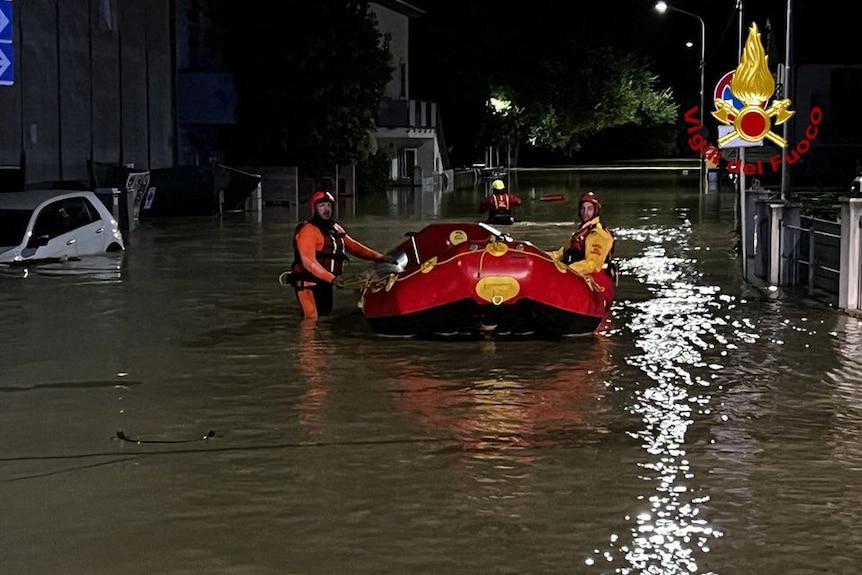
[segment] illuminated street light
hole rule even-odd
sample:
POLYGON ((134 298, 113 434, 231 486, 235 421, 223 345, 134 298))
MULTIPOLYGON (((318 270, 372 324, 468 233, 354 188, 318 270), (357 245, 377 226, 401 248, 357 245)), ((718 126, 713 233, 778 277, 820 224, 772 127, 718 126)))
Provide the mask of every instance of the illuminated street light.
MULTIPOLYGON (((656 11, 662 14, 669 10, 688 15, 695 18, 699 21, 701 28, 701 50, 699 66, 700 76, 700 89, 699 94, 700 98, 699 119, 701 128, 704 124, 704 103, 705 91, 704 87, 705 53, 706 28, 704 20, 698 15, 682 9, 671 6, 667 2, 660 0, 654 6, 656 11)), ((704 155, 700 152, 699 189, 702 192, 704 188, 705 173, 705 160, 704 155)))

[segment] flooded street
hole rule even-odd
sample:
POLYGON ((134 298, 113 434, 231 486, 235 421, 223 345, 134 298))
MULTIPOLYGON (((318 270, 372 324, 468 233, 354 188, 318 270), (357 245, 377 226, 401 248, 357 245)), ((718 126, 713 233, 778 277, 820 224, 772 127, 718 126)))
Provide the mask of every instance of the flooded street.
MULTIPOLYGON (((842 312, 789 293, 762 291, 743 281, 734 248, 734 194, 730 189, 699 195, 696 184, 666 175, 618 175, 524 172, 512 189, 525 200, 509 233, 551 250, 569 240, 579 194, 593 188, 603 200, 602 221, 614 230, 621 277, 611 318, 596 336, 550 341, 430 341, 378 337, 367 327, 351 290, 336 291, 335 314, 316 325, 304 325, 293 291, 276 280, 290 266, 296 214, 277 206, 255 215, 145 222, 131 233, 125 254, 26 268, 0 268, 0 339, 4 362, 0 383, 0 551, 3 573, 35 575, 334 574, 628 574, 855 573, 862 553, 862 514, 857 501, 862 482, 862 323, 842 312), (547 193, 563 193, 567 201, 540 202, 547 193)), ((477 220, 482 190, 437 194, 404 191, 342 205, 340 220, 353 237, 383 252, 432 219, 477 220)), ((353 260, 346 274, 360 273, 366 262, 353 260)))

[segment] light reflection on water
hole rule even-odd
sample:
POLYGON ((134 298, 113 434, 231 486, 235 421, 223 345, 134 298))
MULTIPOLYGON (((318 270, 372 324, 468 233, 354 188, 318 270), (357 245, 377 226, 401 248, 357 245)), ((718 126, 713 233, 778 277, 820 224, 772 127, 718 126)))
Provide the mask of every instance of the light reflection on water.
POLYGON ((724 320, 713 315, 721 290, 716 286, 699 285, 702 278, 696 270, 697 260, 686 258, 692 225, 686 223, 674 229, 616 230, 620 241, 633 234, 643 243, 643 254, 629 258, 623 270, 648 286, 654 297, 640 302, 627 302, 627 313, 632 314, 626 325, 641 353, 629 355, 627 362, 640 370, 646 379, 638 378, 628 410, 642 419, 643 427, 633 433, 649 457, 638 465, 643 469, 639 477, 654 488, 638 497, 643 501, 641 510, 626 518, 634 524, 629 539, 612 536, 610 550, 603 553, 605 561, 623 561, 626 566, 614 568, 619 573, 690 573, 699 571, 697 551, 709 553, 711 541, 723 534, 699 514, 710 497, 691 484, 696 474, 686 452, 686 436, 696 414, 710 413, 709 396, 699 391, 709 387, 711 374, 721 365, 704 363, 703 352, 718 345, 731 349, 721 332, 725 326, 724 320), (666 252, 668 242, 676 245, 676 257, 669 257, 666 252))
MULTIPOLYGON (((231 218, 147 225, 133 236, 128 252, 115 260, 4 272, 0 276, 0 342, 7 357, 0 393, 0 477, 5 519, 16 526, 14 540, 0 539, 5 563, 15 572, 117 573, 198 572, 301 573, 639 573, 852 572, 851 554, 862 545, 857 499, 862 463, 862 369, 859 320, 782 292, 763 293, 741 282, 732 249, 732 222, 721 197, 702 197, 662 185, 639 188, 607 181, 600 185, 623 274, 612 318, 597 336, 557 342, 507 341, 437 342, 376 338, 354 308, 349 292, 338 291, 335 317, 310 326, 301 322, 293 295, 275 282, 289 259, 293 217, 272 210, 259 222, 231 218), (133 437, 189 443, 133 445, 116 439, 119 428, 133 437), (53 541, 54 553, 41 553, 46 533, 53 541), (118 539, 106 525, 136 534, 118 539), (217 436, 200 441, 210 428, 217 436)), ((392 246, 423 222, 401 219, 401 212, 424 215, 428 206, 452 217, 471 219, 477 194, 472 191, 411 206, 410 196, 346 222, 352 234, 378 249, 392 246)), ((569 200, 556 204, 531 202, 512 231, 550 250, 566 240, 574 208, 569 200)), ((520 184, 534 196, 563 190, 570 199, 581 193, 581 180, 543 178, 520 184)))
POLYGON ((399 406, 416 416, 423 425, 431 429, 448 431, 459 444, 458 449, 485 456, 558 444, 565 441, 574 430, 602 433, 600 418, 605 409, 601 400, 606 388, 602 379, 610 373, 606 336, 600 335, 587 341, 575 343, 568 349, 573 358, 563 358, 550 365, 518 365, 513 362, 502 363, 499 356, 517 353, 533 358, 540 356, 537 342, 505 342, 485 341, 476 345, 476 354, 467 376, 463 368, 449 364, 445 357, 419 363, 408 359, 402 359, 384 367, 397 383, 396 398, 399 406))
POLYGON ((833 451, 833 457, 856 471, 862 470, 862 384, 862 328, 858 322, 845 318, 841 318, 841 328, 847 341, 839 350, 838 366, 825 374, 825 379, 834 389, 834 403, 837 409, 833 417, 841 424, 836 426, 833 451))

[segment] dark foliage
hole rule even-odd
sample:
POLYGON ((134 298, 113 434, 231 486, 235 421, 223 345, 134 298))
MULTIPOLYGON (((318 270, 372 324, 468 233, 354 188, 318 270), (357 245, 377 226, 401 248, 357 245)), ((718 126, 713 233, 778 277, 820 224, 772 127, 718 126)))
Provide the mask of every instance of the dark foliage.
POLYGON ((309 175, 331 173, 336 165, 353 163, 367 156, 369 130, 373 129, 385 86, 393 71, 388 48, 377 29, 375 19, 366 2, 351 0, 317 0, 290 4, 289 11, 280 3, 255 3, 254 9, 236 9, 235 3, 223 2, 216 14, 224 29, 228 53, 233 57, 238 89, 240 129, 229 154, 231 162, 244 165, 296 165, 309 175))
POLYGON ((482 158, 484 146, 506 143, 510 149, 520 149, 520 165, 527 165, 532 157, 578 157, 587 143, 601 143, 601 154, 622 159, 636 152, 646 157, 678 152, 669 113, 674 107, 667 84, 656 81, 644 49, 657 35, 642 25, 653 5, 634 1, 578 5, 574 11, 571 2, 548 0, 534 10, 504 10, 499 4, 478 0, 467 3, 451 0, 419 1, 428 14, 416 20, 411 29, 411 39, 414 97, 439 101, 446 122, 451 161, 454 165, 467 165, 482 158), (496 86, 524 109, 517 118, 502 121, 489 117, 485 103, 496 86), (619 19, 620 12, 626 12, 631 18, 619 19), (535 142, 530 147, 523 144, 528 140, 535 142))
POLYGON ((389 181, 390 160, 384 151, 378 149, 375 153, 371 154, 356 164, 356 177, 357 193, 364 195, 368 195, 385 191, 389 181))

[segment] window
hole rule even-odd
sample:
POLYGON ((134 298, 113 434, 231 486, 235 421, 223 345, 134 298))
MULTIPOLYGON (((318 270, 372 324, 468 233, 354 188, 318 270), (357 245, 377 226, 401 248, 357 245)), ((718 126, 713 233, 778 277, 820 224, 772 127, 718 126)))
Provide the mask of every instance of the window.
POLYGON ((98 213, 86 198, 77 197, 64 199, 47 205, 39 214, 33 229, 34 238, 46 237, 50 239, 99 220, 98 213))

